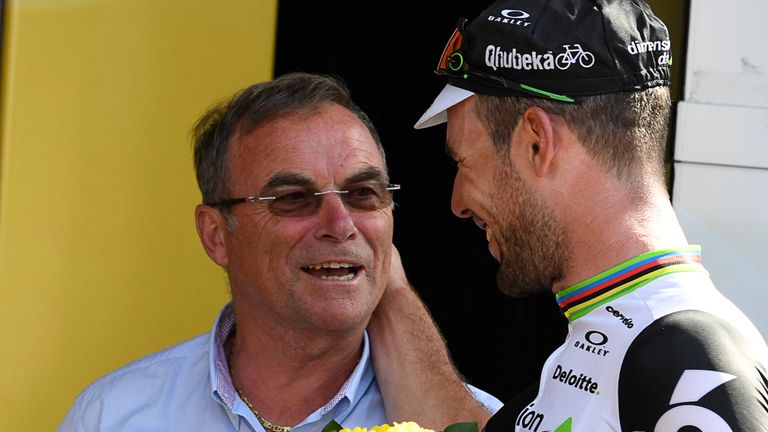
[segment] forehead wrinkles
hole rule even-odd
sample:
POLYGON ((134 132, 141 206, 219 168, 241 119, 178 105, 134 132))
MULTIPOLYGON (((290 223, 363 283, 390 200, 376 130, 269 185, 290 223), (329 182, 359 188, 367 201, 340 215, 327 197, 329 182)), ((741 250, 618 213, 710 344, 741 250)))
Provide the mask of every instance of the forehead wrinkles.
POLYGON ((331 147, 326 166, 326 176, 337 181, 345 180, 348 176, 363 172, 375 170, 385 176, 387 171, 380 153, 375 144, 364 136, 360 137, 350 137, 355 142, 351 143, 345 141, 344 145, 336 145, 331 147))
POLYGON ((375 169, 379 180, 387 180, 386 167, 380 150, 366 126, 344 108, 340 107, 319 112, 294 114, 273 119, 244 135, 240 134, 233 139, 229 157, 233 168, 230 172, 230 178, 260 178, 262 185, 271 178, 291 173, 300 175, 318 186, 331 183, 348 183, 347 178, 375 169))
MULTIPOLYGON (((310 175, 306 175, 299 171, 293 171, 289 170, 276 173, 269 178, 264 188, 266 190, 277 188, 284 186, 307 186, 305 187, 319 186, 314 178, 310 175)), ((377 167, 365 164, 363 169, 354 172, 350 175, 342 179, 336 181, 336 184, 342 186, 349 184, 372 181, 388 181, 386 173, 377 167)))
MULTIPOLYGON (((334 104, 330 104, 320 108, 306 109, 299 111, 272 117, 263 122, 256 127, 248 128, 240 127, 232 140, 242 143, 246 143, 247 150, 256 150, 266 154, 285 151, 287 146, 296 143, 295 147, 310 148, 314 145, 320 146, 335 143, 337 148, 341 150, 345 147, 350 147, 354 144, 359 144, 363 147, 369 147, 379 153, 378 146, 367 127, 349 110, 334 104), (282 146, 275 146, 261 145, 268 142, 281 142, 282 146), (248 136, 260 135, 260 140, 248 140, 248 136), (346 146, 341 144, 351 144, 346 146)), ((240 151, 246 150, 242 147, 240 151)))

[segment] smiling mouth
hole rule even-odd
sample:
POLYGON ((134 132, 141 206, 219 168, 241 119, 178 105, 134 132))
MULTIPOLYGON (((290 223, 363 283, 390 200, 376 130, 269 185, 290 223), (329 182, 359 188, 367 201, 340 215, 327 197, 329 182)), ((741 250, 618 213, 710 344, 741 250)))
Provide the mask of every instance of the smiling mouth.
POLYGON ((493 234, 491 229, 486 222, 481 219, 477 217, 473 217, 475 223, 480 229, 485 231, 486 238, 489 243, 493 237, 493 234))
POLYGON ((348 263, 330 262, 302 267, 302 270, 311 275, 324 280, 337 281, 348 281, 353 279, 360 271, 361 267, 348 263))

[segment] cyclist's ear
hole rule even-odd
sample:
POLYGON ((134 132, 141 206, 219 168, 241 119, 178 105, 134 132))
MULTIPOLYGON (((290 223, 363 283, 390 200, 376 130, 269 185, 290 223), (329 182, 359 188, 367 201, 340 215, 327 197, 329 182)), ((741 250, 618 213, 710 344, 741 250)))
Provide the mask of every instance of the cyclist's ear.
MULTIPOLYGON (((562 118, 557 118, 539 107, 530 107, 526 111, 514 132, 512 143, 513 147, 512 152, 521 155, 533 174, 540 178, 546 176, 556 152, 555 132, 556 122, 562 122, 562 118), (513 148, 518 145, 518 149, 513 148)), ((516 164, 522 161, 511 161, 516 164)))

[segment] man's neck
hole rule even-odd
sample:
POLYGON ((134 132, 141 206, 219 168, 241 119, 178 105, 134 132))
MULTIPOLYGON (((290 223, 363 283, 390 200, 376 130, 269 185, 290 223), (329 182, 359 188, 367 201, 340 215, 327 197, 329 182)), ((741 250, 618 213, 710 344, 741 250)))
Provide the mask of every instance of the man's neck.
POLYGON ((617 193, 605 193, 600 199, 603 210, 574 216, 567 222, 570 226, 568 230, 571 234, 569 238, 570 260, 566 269, 566 276, 554 284, 553 291, 557 292, 584 280, 641 254, 652 250, 687 246, 687 242, 667 195, 663 190, 652 190, 645 195, 617 193))
POLYGON ((258 330, 244 322, 237 321, 237 328, 228 340, 225 346, 233 382, 236 389, 242 392, 257 411, 272 423, 285 426, 293 426, 324 405, 335 396, 350 376, 359 362, 363 351, 363 335, 361 331, 354 335, 305 335, 301 337, 272 329, 258 330))

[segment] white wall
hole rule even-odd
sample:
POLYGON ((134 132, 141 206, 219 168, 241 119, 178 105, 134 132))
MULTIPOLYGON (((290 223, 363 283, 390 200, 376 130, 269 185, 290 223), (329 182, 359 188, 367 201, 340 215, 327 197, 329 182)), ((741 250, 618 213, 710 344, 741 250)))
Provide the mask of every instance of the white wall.
POLYGON ((673 188, 673 202, 689 242, 702 245, 702 260, 719 289, 739 306, 754 322, 764 336, 768 339, 768 313, 764 310, 768 302, 768 188, 768 23, 768 3, 764 0, 738 0, 727 2, 708 0, 691 0, 688 47, 683 101, 679 103, 675 142, 675 178, 673 188))

